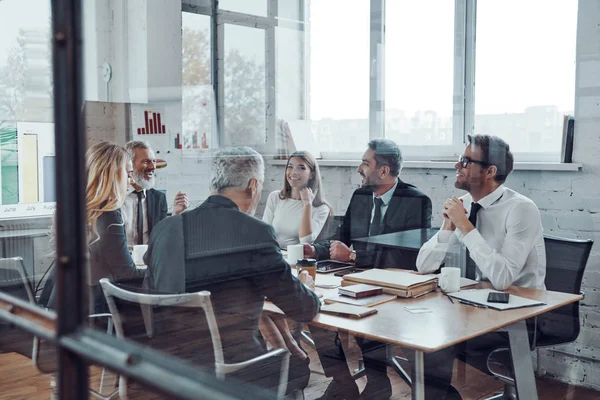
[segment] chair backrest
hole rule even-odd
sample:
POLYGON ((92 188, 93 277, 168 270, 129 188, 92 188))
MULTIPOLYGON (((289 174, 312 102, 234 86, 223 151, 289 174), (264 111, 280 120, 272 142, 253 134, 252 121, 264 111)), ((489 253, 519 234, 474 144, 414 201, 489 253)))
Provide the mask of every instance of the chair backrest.
POLYGON ((11 295, 34 304, 36 303, 33 294, 32 284, 27 275, 22 257, 14 257, 12 258, 0 258, 0 291, 11 295))
POLYGON ((224 359, 220 335, 213 309, 210 292, 206 291, 199 292, 167 295, 136 293, 117 286, 111 282, 106 278, 100 279, 100 281, 110 312, 112 315, 115 328, 118 337, 123 338, 125 337, 122 318, 114 299, 116 298, 126 302, 155 307, 176 307, 199 308, 203 309, 207 324, 210 332, 214 355, 215 363, 224 364, 224 359))
MULTIPOLYGON (((580 293, 582 279, 591 249, 593 244, 592 240, 569 239, 545 235, 544 239, 546 252, 546 277, 545 282, 547 290, 576 294, 580 293)), ((576 339, 580 331, 579 308, 579 302, 559 308, 544 314, 539 319, 538 325, 540 333, 537 342, 537 346, 546 346, 571 342, 576 339)))

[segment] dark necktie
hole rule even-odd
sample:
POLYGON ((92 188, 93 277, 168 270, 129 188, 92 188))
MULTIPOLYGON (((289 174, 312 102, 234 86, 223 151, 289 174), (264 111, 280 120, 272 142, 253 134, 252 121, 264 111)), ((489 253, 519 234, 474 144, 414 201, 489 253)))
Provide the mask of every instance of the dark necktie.
POLYGON ((371 223, 369 232, 369 236, 375 236, 381 234, 381 223, 382 218, 381 207, 383 204, 382 198, 374 197, 374 211, 373 218, 371 223))
POLYGON ((137 244, 143 244, 143 205, 142 200, 143 192, 138 190, 137 195, 138 200, 137 203, 137 244))
MULTIPOLYGON (((468 249, 467 248, 466 257, 466 277, 470 279, 476 279, 476 275, 477 267, 475 263, 470 256, 468 249)), ((476 222, 477 224, 477 214, 482 207, 480 204, 472 202, 469 217, 468 219, 475 228, 477 227, 476 222)))

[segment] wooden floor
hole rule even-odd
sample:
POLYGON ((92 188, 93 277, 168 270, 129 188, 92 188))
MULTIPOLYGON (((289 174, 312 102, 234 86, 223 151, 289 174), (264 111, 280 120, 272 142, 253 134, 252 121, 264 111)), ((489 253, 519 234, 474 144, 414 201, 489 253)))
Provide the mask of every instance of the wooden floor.
MULTIPOLYGON (((32 364, 31 360, 21 355, 14 353, 0 354, 0 399, 5 400, 11 399, 44 400, 50 399, 51 390, 50 383, 50 376, 40 374, 32 364)), ((540 378, 537 383, 539 398, 543 400, 600 400, 600 392, 572 386, 545 378, 540 378)), ((459 391, 465 400, 484 399, 492 395, 501 388, 500 384, 492 378, 467 366, 465 384, 457 383, 456 374, 453 384, 459 391)), ((311 380, 304 393, 306 399, 316 399, 321 396, 329 383, 329 379, 322 375, 322 370, 315 352, 311 351, 309 355, 311 359, 311 380)), ((410 400, 410 388, 390 369, 388 374, 393 384, 393 400, 410 400)), ((91 371, 91 384, 97 389, 100 376, 100 369, 93 367, 91 371)), ((114 385, 114 378, 111 373, 106 375, 104 388, 110 390, 114 385)), ((357 381, 361 391, 366 383, 366 378, 362 378, 357 381)), ((351 369, 356 366, 356 357, 350 364, 351 369)), ((458 360, 454 368, 458 368, 458 360)))

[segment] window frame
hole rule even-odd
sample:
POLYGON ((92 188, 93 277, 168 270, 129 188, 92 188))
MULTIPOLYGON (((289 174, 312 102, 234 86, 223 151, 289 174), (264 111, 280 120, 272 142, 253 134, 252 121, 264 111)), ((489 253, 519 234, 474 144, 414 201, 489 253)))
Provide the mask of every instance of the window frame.
MULTIPOLYGON (((452 144, 436 146, 401 146, 406 160, 415 161, 455 161, 462 153, 468 142, 467 135, 472 135, 475 131, 475 81, 476 59, 477 0, 455 0, 454 29, 454 68, 452 144)), ((384 97, 380 102, 376 97, 378 93, 385 94, 385 12, 386 0, 370 0, 370 63, 371 67, 369 81, 369 140, 385 137, 385 106, 384 97)), ((522 162, 559 162, 559 152, 519 152, 514 154, 515 158, 522 162)), ((357 152, 343 152, 325 151, 321 152, 322 158, 328 160, 360 160, 362 149, 367 144, 357 143, 357 152)))
POLYGON ((217 122, 216 127, 219 146, 225 143, 225 106, 224 102, 225 78, 225 25, 227 24, 265 30, 265 92, 266 96, 265 109, 265 143, 245 143, 262 153, 269 153, 275 147, 276 117, 276 69, 275 32, 278 25, 278 0, 267 0, 267 17, 248 14, 217 8, 217 0, 182 0, 182 13, 191 13, 211 16, 211 83, 215 93, 217 122))

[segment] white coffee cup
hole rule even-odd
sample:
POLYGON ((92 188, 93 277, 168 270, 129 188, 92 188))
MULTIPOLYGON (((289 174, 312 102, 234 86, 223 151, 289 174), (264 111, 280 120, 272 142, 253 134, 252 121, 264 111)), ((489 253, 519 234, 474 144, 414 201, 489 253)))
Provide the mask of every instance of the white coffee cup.
POLYGON ((148 245, 134 245, 133 248, 132 257, 136 265, 143 265, 145 264, 143 258, 148 249, 148 245))
POLYGON ((449 293, 456 292, 460 291, 460 281, 461 269, 454 267, 445 267, 441 268, 441 272, 439 280, 439 286, 443 292, 449 293))
POLYGON ((287 258, 288 263, 292 266, 296 265, 297 261, 304 258, 304 248, 303 244, 297 244, 293 245, 288 245, 287 250, 288 257, 287 258))

